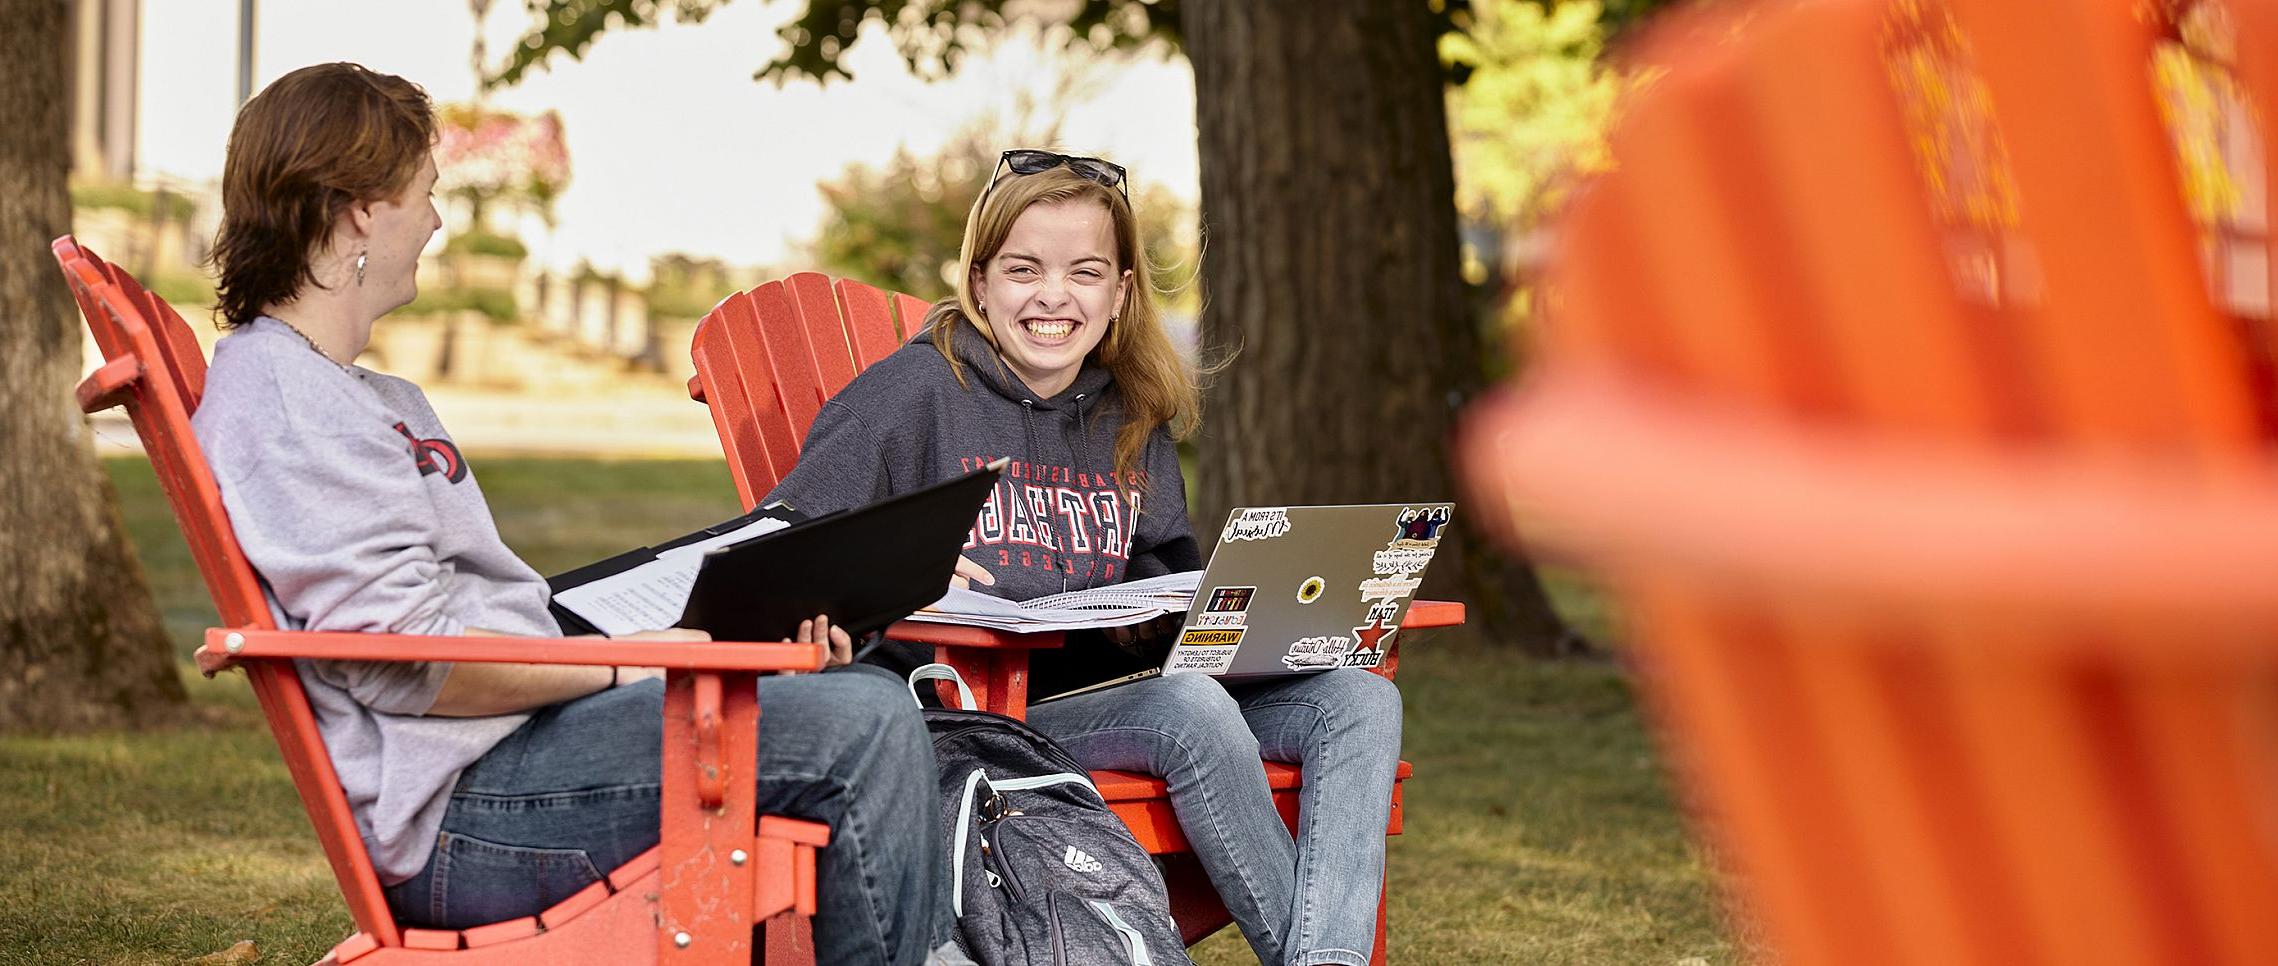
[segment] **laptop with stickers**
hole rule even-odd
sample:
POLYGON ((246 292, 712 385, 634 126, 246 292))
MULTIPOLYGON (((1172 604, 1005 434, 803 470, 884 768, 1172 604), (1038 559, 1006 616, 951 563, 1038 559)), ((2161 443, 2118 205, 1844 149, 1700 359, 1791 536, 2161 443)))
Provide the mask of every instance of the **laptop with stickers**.
POLYGON ((1453 517, 1451 503, 1239 508, 1231 512, 1197 587, 1194 602, 1177 634, 1137 652, 1096 641, 1056 651, 1037 651, 1032 658, 1031 703, 1039 703, 1159 675, 1199 673, 1233 680, 1320 672, 1339 667, 1373 668, 1381 662, 1453 517))

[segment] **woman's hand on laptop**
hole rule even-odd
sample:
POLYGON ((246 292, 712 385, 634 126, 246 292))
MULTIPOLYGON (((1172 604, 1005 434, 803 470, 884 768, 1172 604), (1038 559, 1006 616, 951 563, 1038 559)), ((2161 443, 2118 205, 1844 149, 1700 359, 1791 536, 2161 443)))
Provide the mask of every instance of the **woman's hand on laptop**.
POLYGON ((984 585, 993 585, 995 581, 992 574, 981 565, 968 558, 960 556, 957 561, 955 571, 950 581, 950 586, 954 588, 969 588, 974 581, 984 585))
POLYGON ((1103 629, 1103 634, 1110 643, 1128 649, 1134 646, 1147 643, 1177 631, 1184 624, 1185 614, 1163 615, 1137 624, 1103 629))

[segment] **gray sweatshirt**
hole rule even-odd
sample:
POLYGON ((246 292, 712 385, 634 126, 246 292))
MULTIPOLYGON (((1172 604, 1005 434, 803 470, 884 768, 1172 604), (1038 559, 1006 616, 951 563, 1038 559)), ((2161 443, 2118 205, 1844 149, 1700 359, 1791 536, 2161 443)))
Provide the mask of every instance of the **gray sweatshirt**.
POLYGON ((845 509, 970 472, 1002 456, 1012 461, 967 536, 965 555, 990 570, 997 583, 973 588, 1014 600, 1200 568, 1200 555, 1190 527, 1175 444, 1162 428, 1148 441, 1136 477, 1120 488, 1114 476, 1114 437, 1122 424, 1120 400, 1107 369, 1088 361, 1071 386, 1051 398, 1040 398, 1006 368, 987 341, 968 326, 960 325, 952 345, 964 367, 966 385, 960 386, 929 337, 919 337, 865 371, 823 406, 803 445, 799 462, 768 496, 811 515, 845 509))
MULTIPOLYGON (((417 386, 360 368, 343 371, 280 322, 263 317, 219 340, 193 428, 217 479, 237 539, 268 590, 273 612, 283 628, 454 636, 471 627, 515 635, 558 636, 544 580, 502 543, 477 482, 417 386)), ((447 663, 297 661, 295 665, 381 881, 392 885, 420 872, 430 854, 458 774, 526 720, 525 714, 470 718, 426 717, 451 666, 447 663)))

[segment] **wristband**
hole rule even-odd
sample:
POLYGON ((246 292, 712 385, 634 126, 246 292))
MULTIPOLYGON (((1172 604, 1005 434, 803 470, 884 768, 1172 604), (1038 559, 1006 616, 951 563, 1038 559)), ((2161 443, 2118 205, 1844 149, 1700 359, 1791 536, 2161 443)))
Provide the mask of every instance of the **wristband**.
POLYGON ((619 686, 619 677, 621 668, 612 665, 611 670, 612 674, 609 689, 613 689, 619 686))

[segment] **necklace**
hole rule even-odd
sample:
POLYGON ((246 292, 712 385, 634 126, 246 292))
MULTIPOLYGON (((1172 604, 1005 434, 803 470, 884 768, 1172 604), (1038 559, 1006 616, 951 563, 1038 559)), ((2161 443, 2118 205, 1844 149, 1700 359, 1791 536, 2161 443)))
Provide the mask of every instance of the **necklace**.
POLYGON ((352 366, 336 361, 327 353, 304 332, 290 322, 272 315, 268 317, 283 325, 297 336, 299 336, 310 349, 328 362, 346 372, 352 372, 352 366))

